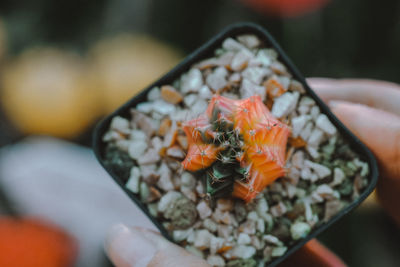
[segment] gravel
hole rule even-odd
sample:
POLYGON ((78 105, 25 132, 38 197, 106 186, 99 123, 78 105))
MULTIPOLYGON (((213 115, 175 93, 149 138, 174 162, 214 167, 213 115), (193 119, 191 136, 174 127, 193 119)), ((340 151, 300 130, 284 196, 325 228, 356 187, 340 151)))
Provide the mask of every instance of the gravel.
POLYGON ((117 116, 112 120, 109 131, 102 138, 107 145, 104 157, 106 163, 126 184, 127 189, 138 195, 148 208, 150 213, 163 225, 175 241, 193 254, 203 258, 212 266, 261 266, 285 254, 288 249, 304 238, 317 227, 325 223, 344 208, 357 199, 368 183, 369 166, 351 148, 326 115, 322 113, 312 98, 308 96, 301 83, 293 78, 284 65, 278 61, 278 54, 255 36, 249 34, 226 39, 220 48, 215 51, 215 55, 196 64, 173 83, 150 89, 146 101, 132 108, 130 117, 124 118, 117 116), (205 111, 214 93, 237 99, 259 95, 275 116, 290 126, 293 131, 288 141, 286 166, 287 174, 270 185, 251 202, 246 205, 242 200, 229 197, 212 199, 205 195, 204 182, 200 175, 183 170, 180 163, 187 153, 187 138, 181 127, 182 122, 194 118, 205 111))

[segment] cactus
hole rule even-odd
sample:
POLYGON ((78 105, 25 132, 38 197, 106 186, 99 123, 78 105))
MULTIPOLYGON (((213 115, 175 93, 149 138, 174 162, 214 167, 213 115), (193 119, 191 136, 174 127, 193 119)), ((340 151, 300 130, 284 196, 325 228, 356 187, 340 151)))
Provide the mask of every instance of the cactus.
POLYGON ((204 169, 204 177, 207 194, 213 197, 225 196, 230 194, 249 202, 268 185, 278 178, 284 175, 285 171, 284 167, 285 161, 286 142, 290 132, 289 127, 275 118, 264 104, 259 96, 253 96, 249 98, 240 100, 233 100, 216 94, 212 99, 205 113, 193 120, 188 121, 183 124, 183 129, 187 136, 189 147, 186 157, 182 163, 184 169, 195 172, 204 169))

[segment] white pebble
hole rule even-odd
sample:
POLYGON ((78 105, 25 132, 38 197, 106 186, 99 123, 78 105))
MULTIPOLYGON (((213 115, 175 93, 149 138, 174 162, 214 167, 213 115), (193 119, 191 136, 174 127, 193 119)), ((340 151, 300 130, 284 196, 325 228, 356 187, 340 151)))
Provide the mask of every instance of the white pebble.
POLYGON ((135 193, 139 193, 140 175, 140 169, 137 167, 132 167, 131 171, 130 172, 130 176, 125 186, 126 186, 127 190, 128 188, 131 192, 135 193))
POLYGON ((161 98, 161 92, 159 88, 160 87, 154 87, 148 92, 147 96, 147 100, 150 101, 154 101, 161 98))
POLYGON ((221 267, 225 266, 225 261, 222 256, 216 255, 209 255, 207 258, 207 263, 212 266, 215 267, 213 266, 217 267, 221 267))
POLYGON ((209 206, 205 201, 202 201, 198 204, 197 204, 196 208, 201 219, 204 219, 210 216, 211 216, 212 212, 211 208, 209 206))
POLYGON ((314 147, 318 147, 321 142, 323 141, 324 135, 323 131, 317 128, 314 128, 309 137, 307 141, 308 145, 314 147))
POLYGON ((307 160, 304 161, 305 165, 306 166, 310 168, 317 174, 320 179, 324 178, 330 175, 331 174, 331 170, 327 167, 321 164, 315 163, 311 161, 307 160))
POLYGON ((180 193, 175 191, 169 191, 163 196, 161 198, 158 205, 158 211, 160 212, 164 212, 170 204, 179 198, 184 196, 180 193))
POLYGON ((246 245, 251 243, 251 239, 249 235, 244 233, 240 233, 238 237, 237 242, 240 245, 246 245))
POLYGON ((292 136, 294 137, 298 137, 301 132, 306 124, 307 121, 309 121, 310 117, 309 115, 300 115, 302 116, 294 117, 292 120, 292 136))
POLYGON ((292 224, 290 229, 291 235, 293 240, 297 240, 303 238, 305 238, 310 231, 311 229, 310 225, 304 222, 296 222, 292 224))
POLYGON ((252 34, 247 34, 245 35, 241 35, 237 37, 238 41, 243 44, 247 47, 251 49, 255 48, 260 45, 260 41, 257 36, 256 36, 252 34))
POLYGON ((199 69, 193 68, 188 73, 184 74, 181 78, 181 92, 185 94, 191 92, 197 92, 203 84, 203 79, 201 71, 199 69))
POLYGON ((328 117, 324 114, 320 114, 316 120, 316 126, 325 132, 330 135, 332 135, 336 134, 337 131, 335 126, 331 123, 328 117))
POLYGON ((130 124, 128 120, 119 116, 117 116, 112 119, 110 126, 111 129, 119 132, 125 134, 129 134, 130 132, 130 124))
POLYGON ((301 94, 299 92, 295 92, 291 93, 287 92, 282 95, 276 98, 275 99, 272 109, 271 113, 275 116, 279 118, 282 118, 290 114, 296 107, 298 99, 300 95, 301 94))
POLYGON ((133 159, 138 160, 143 154, 146 150, 148 146, 147 143, 141 140, 132 140, 134 141, 130 142, 128 150, 129 156, 133 159))

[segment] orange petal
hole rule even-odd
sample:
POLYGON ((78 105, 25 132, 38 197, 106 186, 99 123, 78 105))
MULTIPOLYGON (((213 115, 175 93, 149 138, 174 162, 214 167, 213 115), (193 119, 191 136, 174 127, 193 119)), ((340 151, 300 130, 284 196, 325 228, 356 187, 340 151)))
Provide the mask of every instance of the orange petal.
POLYGON ((215 145, 207 144, 193 144, 189 146, 189 148, 186 157, 182 163, 183 168, 190 171, 195 171, 209 167, 216 159, 219 151, 220 151, 224 148, 218 147, 213 146, 215 145))

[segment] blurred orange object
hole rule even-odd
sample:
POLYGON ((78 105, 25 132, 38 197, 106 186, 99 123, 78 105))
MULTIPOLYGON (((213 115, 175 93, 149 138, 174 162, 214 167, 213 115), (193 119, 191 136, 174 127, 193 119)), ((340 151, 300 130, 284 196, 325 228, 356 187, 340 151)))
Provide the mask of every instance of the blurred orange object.
POLYGON ((287 259, 278 266, 283 267, 290 267, 294 266, 299 267, 346 267, 347 265, 336 255, 323 245, 316 240, 317 239, 313 239, 308 242, 300 249, 294 253, 287 259))
POLYGON ((75 240, 56 226, 33 218, 22 218, 0 217, 0 266, 9 267, 70 267, 74 265, 78 250, 77 244, 75 240))
POLYGON ((293 17, 297 16, 302 15, 309 12, 314 11, 324 6, 329 0, 242 0, 242 1, 255 9, 255 10, 273 15, 285 17, 293 17))
POLYGON ((2 87, 0 91, 0 97, 4 110, 13 123, 23 132, 29 134, 42 134, 63 137, 74 137, 81 133, 98 115, 98 109, 99 105, 95 89, 85 73, 86 67, 83 60, 73 53, 51 48, 33 48, 24 52, 5 66, 2 78, 2 87))
POLYGON ((96 86, 102 98, 102 106, 104 114, 108 114, 124 103, 173 67, 178 63, 181 57, 177 51, 161 42, 148 36, 142 35, 121 34, 115 37, 103 40, 98 43, 90 50, 89 55, 91 62, 91 68, 93 79, 98 82, 96 86))

